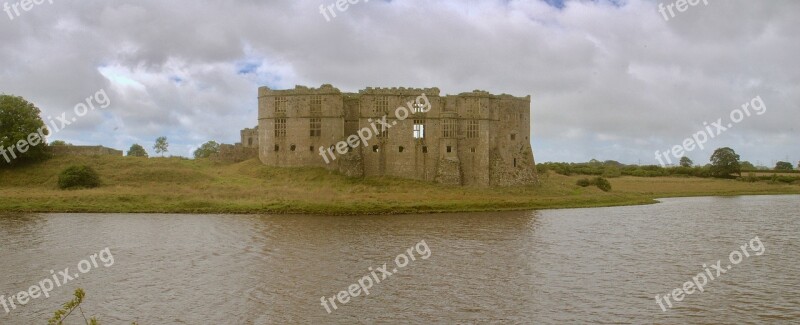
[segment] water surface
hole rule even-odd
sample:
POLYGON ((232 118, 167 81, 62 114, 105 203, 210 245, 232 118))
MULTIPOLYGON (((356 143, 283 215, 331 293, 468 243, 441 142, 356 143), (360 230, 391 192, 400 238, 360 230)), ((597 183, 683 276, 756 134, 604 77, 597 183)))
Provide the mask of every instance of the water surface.
POLYGON ((728 323, 800 323, 800 196, 753 196, 749 197, 664 199, 663 203, 645 206, 524 212, 333 217, 329 216, 96 214, 37 214, 0 216, 0 294, 15 294, 68 267, 77 274, 77 263, 108 246, 115 262, 109 267, 99 266, 50 293, 50 298, 36 299, 6 314, 0 305, 0 324, 42 324, 79 286, 88 292, 84 310, 88 315, 98 315, 104 325, 137 322, 144 324, 203 324, 458 323, 534 324, 595 323, 633 324, 728 323), (665 313, 654 300, 655 294, 665 295, 703 271, 703 263, 727 262, 729 253, 758 235, 765 248, 763 256, 752 255, 706 285, 705 292, 689 295, 665 313), (370 289, 370 295, 355 297, 328 315, 319 298, 333 296, 385 263, 391 268, 397 255, 405 252, 423 239, 432 252, 428 260, 419 258, 370 289))

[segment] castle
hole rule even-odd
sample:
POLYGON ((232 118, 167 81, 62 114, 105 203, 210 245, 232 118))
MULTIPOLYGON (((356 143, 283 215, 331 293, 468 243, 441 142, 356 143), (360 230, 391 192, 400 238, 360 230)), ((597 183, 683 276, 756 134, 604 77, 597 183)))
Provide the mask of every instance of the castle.
POLYGON ((530 97, 515 97, 507 94, 495 95, 482 91, 441 96, 439 88, 367 88, 356 93, 344 93, 331 85, 326 84, 318 88, 300 86, 287 90, 274 90, 262 86, 258 91, 258 127, 241 131, 241 142, 244 147, 258 148, 258 157, 264 164, 283 167, 314 166, 337 170, 346 175, 355 177, 387 175, 457 185, 502 186, 534 183, 536 179, 535 163, 530 143, 530 97), (353 145, 351 141, 358 132, 370 128, 376 132, 370 141, 353 145), (384 117, 391 123, 389 128, 374 125, 384 117), (429 106, 419 110, 419 98, 423 94, 429 106), (342 147, 341 142, 350 143, 342 147))

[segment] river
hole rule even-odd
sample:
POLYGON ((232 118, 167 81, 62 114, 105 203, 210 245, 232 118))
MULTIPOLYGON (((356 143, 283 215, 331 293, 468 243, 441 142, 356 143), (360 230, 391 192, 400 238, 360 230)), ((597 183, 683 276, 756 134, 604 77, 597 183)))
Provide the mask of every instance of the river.
MULTIPOLYGON (((103 214, 0 214, 0 295, 4 295, 8 313, 0 303, 0 324, 43 324, 77 287, 86 290, 83 313, 97 316, 102 324, 253 324, 408 324, 568 324, 799 323, 800 315, 800 195, 684 198, 664 199, 658 204, 642 206, 512 212, 383 216, 103 214), (693 287, 670 297, 670 305, 662 298, 691 281, 693 287), (46 298, 41 291, 50 281, 52 286, 46 298), (722 272, 713 267, 719 259, 722 272), (699 274, 707 274, 705 284, 699 274)), ((68 324, 83 322, 78 314, 68 324)))

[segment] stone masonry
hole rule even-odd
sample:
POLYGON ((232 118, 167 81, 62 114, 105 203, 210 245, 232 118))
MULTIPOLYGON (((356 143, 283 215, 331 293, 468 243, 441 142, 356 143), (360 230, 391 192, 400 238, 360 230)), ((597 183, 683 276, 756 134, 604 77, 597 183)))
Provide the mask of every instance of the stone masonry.
POLYGON ((101 156, 105 155, 116 156, 123 156, 123 151, 105 147, 103 146, 88 146, 66 145, 56 145, 54 146, 50 146, 52 154, 56 156, 101 156))
POLYGON ((439 88, 367 88, 356 93, 344 93, 331 85, 326 84, 317 89, 300 86, 287 90, 277 90, 261 87, 258 92, 258 127, 242 130, 242 144, 247 147, 258 147, 258 156, 263 163, 272 166, 309 166, 329 168, 354 177, 387 175, 457 185, 504 186, 536 183, 536 175, 534 159, 530 143, 530 96, 516 97, 506 94, 494 95, 481 91, 441 96, 439 88), (368 146, 360 145, 326 164, 319 152, 321 148, 329 148, 384 116, 397 123, 378 137, 372 137, 368 146), (431 103, 430 111, 413 113, 403 120, 396 119, 395 109, 424 94, 431 103), (257 142, 250 140, 257 133, 257 142))

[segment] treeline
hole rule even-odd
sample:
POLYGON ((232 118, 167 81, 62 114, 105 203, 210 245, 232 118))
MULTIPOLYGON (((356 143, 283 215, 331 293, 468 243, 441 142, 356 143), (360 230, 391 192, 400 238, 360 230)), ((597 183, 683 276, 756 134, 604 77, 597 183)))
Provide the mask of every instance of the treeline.
POLYGON ((551 170, 559 174, 568 176, 575 175, 585 175, 609 177, 610 178, 624 176, 649 177, 655 177, 679 175, 702 177, 711 177, 711 171, 710 166, 678 167, 663 167, 656 165, 625 165, 615 161, 607 161, 605 162, 569 163, 555 162, 541 163, 537 165, 537 169, 540 173, 551 170))
MULTIPOLYGON (((584 163, 549 162, 537 164, 537 169, 540 174, 550 171, 566 176, 579 175, 599 176, 610 178, 624 176, 647 177, 654 177, 677 176, 710 178, 715 176, 712 165, 698 166, 672 166, 664 167, 657 165, 627 165, 611 160, 602 162, 595 160, 584 163)), ((768 181, 790 183, 800 180, 800 171, 794 170, 782 170, 746 169, 742 168, 740 179, 744 181, 768 181), (779 174, 798 174, 798 176, 778 175, 779 174), (770 172, 774 175, 755 175, 770 172)))

